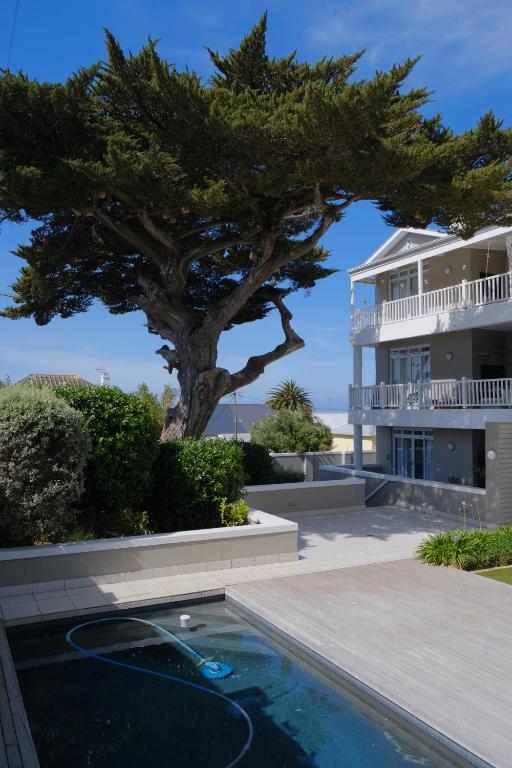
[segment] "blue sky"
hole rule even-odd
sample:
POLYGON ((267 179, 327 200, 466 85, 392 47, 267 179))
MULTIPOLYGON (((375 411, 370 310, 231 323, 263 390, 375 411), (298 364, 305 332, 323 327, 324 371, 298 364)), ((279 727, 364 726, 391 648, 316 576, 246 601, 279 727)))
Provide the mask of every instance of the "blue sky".
MULTIPOLYGON (((512 3, 507 0, 326 0, 319 4, 298 0, 219 0, 215 3, 203 0, 90 0, 86 3, 60 0, 20 0, 10 65, 40 79, 56 81, 104 56, 103 27, 111 29, 126 49, 136 51, 149 36, 160 38, 159 52, 182 69, 187 66, 207 78, 211 71, 205 45, 223 52, 236 45, 266 7, 269 11, 269 52, 279 56, 297 48, 299 58, 310 60, 366 49, 359 74, 368 75, 406 57, 423 54, 409 84, 427 86, 434 92, 428 112, 441 112, 447 124, 460 131, 471 127, 482 113, 490 108, 511 125, 512 3)), ((334 409, 346 407, 347 387, 351 378, 352 359, 349 344, 349 290, 346 269, 364 260, 391 232, 369 203, 351 209, 344 221, 333 227, 322 243, 332 251, 332 264, 342 271, 319 284, 310 297, 296 295, 289 300, 295 326, 306 342, 306 348, 269 367, 263 377, 240 393, 246 402, 264 400, 269 389, 284 378, 294 378, 310 390, 317 408, 334 409)), ((157 338, 147 334, 142 313, 113 317, 98 305, 85 314, 38 328, 32 320, 9 321, 0 318, 0 377, 8 375, 15 380, 32 372, 76 373, 96 382, 99 368, 109 369, 113 382, 128 391, 144 380, 157 391, 170 379, 153 351, 159 346, 157 338)), ((233 370, 244 363, 247 355, 266 351, 282 338, 276 317, 228 332, 222 341, 219 363, 233 370)), ((21 263, 9 252, 27 237, 28 228, 3 224, 0 230, 0 294, 8 292, 21 263)), ((15 2, 6 0, 0 5, 0 66, 5 66, 15 2)), ((371 355, 366 355, 365 373, 369 384, 372 376, 371 355)))

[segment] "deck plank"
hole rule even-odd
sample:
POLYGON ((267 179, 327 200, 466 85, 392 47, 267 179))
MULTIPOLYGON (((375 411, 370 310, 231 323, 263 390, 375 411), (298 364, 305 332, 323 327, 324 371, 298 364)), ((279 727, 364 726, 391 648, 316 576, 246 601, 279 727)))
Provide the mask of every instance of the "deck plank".
POLYGON ((509 768, 511 764, 512 738, 510 723, 512 712, 512 670, 509 661, 512 654, 512 587, 471 574, 447 569, 428 568, 413 560, 398 561, 237 585, 226 588, 226 597, 245 607, 336 666, 475 755, 499 768, 509 768))
POLYGON ((23 703, 13 662, 4 628, 0 622, 0 768, 39 768, 39 763, 37 757, 23 703))

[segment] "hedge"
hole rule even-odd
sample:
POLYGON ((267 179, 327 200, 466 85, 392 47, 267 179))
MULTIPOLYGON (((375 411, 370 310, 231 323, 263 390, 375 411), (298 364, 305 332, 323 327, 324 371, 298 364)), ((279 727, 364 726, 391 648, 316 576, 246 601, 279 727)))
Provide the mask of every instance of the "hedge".
POLYGON ((85 472, 85 489, 81 502, 83 512, 82 523, 100 536, 139 533, 147 529, 147 521, 144 516, 144 503, 153 484, 153 466, 158 454, 158 430, 149 407, 135 394, 128 394, 115 387, 71 388, 58 388, 55 393, 82 414, 91 439, 92 448, 85 472))
POLYGON ((153 492, 148 502, 150 525, 154 530, 165 531, 188 530, 197 528, 218 527, 222 525, 222 507, 240 500, 245 482, 242 448, 239 443, 229 441, 188 438, 180 441, 170 441, 160 445, 159 456, 156 463, 153 492))
POLYGON ((268 451, 263 445, 251 442, 244 442, 240 441, 239 444, 243 453, 243 464, 245 475, 245 480, 247 485, 252 485, 267 484, 273 482, 273 463, 268 451))
POLYGON ((48 389, 23 386, 8 386, 0 388, 0 546, 16 546, 38 542, 61 541, 71 532, 75 524, 77 503, 83 489, 84 469, 90 446, 82 416, 48 389))

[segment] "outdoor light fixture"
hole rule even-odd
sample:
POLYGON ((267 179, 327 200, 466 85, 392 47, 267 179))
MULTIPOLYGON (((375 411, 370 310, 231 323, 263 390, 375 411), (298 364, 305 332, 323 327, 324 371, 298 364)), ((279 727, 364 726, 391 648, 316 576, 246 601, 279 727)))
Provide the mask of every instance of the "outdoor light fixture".
POLYGON ((449 442, 447 447, 449 451, 454 451, 455 449, 455 443, 451 442, 449 442))
POLYGON ((495 450, 493 449, 491 449, 487 451, 487 457, 490 461, 494 461, 495 460, 497 455, 495 450))
POLYGON ((444 269, 444 273, 447 275, 451 274, 452 270, 452 267, 450 265, 446 265, 444 269))
POLYGON ((466 271, 467 267, 466 263, 465 265, 464 263, 462 266, 462 271, 466 271))
POLYGON ((454 354, 451 352, 447 352, 446 355, 446 360, 448 361, 452 361, 454 357, 454 354))

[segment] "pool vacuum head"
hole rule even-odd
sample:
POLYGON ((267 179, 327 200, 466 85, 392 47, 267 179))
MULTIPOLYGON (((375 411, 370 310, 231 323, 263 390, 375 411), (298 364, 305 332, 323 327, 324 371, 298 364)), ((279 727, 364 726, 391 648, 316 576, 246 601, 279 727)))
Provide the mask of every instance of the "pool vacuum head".
POLYGON ((196 666, 204 677, 208 679, 222 679, 227 677, 232 674, 233 668, 226 664, 212 660, 202 659, 196 666))

